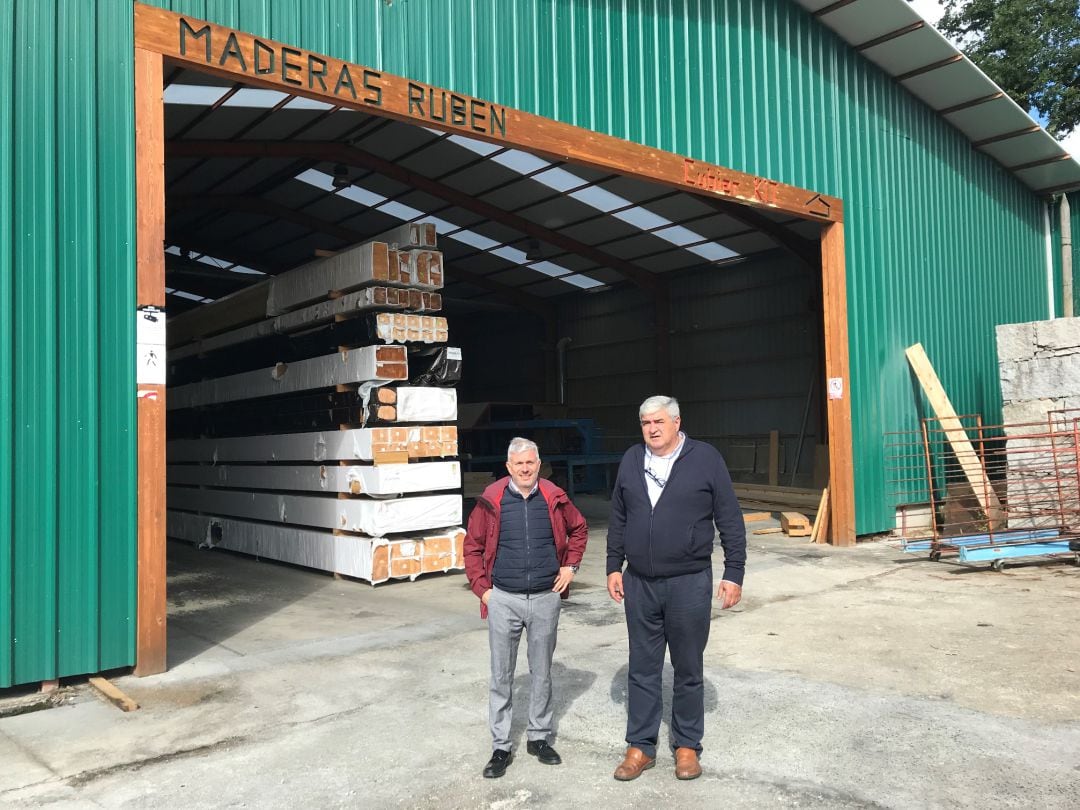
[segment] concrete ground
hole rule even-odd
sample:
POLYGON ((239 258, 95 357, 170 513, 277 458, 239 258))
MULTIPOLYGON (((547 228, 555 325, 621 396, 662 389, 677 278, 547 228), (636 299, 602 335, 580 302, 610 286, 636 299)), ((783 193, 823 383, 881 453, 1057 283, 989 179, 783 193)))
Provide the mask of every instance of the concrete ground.
MULTIPOLYGON (((815 546, 780 535, 752 536, 744 603, 729 612, 716 611, 706 662, 707 727, 701 780, 675 781, 669 752, 635 783, 617 783, 610 776, 624 749, 626 636, 620 607, 609 600, 604 585, 604 503, 582 499, 595 525, 585 562, 563 614, 555 665, 557 746, 565 764, 545 767, 524 753, 524 712, 513 721, 521 749, 504 779, 484 780, 479 773, 491 750, 486 723, 487 635, 461 573, 372 587, 278 565, 177 544, 170 548, 170 671, 160 677, 115 679, 142 708, 125 715, 82 686, 59 708, 0 719, 0 807, 362 807, 366 808, 769 807, 1077 807, 1080 778, 1080 640, 1075 617, 1080 606, 1080 569, 1064 563, 1017 565, 1000 573, 907 557, 887 543, 866 543, 851 551, 815 546)), ((515 705, 525 707, 529 681, 521 655, 515 705)))

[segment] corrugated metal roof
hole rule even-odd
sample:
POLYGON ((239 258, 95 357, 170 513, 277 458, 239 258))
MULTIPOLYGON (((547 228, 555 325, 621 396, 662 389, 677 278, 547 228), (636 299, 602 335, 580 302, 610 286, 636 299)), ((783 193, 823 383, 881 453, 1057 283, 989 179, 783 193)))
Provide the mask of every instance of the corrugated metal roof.
POLYGON ((795 0, 820 21, 956 127, 972 142, 973 147, 992 157, 1037 193, 1054 193, 1080 188, 1080 163, 984 73, 904 0, 795 0))

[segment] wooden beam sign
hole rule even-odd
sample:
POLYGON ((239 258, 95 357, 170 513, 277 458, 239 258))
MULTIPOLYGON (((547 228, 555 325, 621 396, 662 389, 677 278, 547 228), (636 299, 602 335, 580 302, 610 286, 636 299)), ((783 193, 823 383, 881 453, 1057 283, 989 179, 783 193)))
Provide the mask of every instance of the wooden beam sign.
POLYGON ((521 148, 560 161, 567 161, 762 208, 779 209, 806 219, 826 222, 843 220, 843 205, 839 199, 588 130, 378 70, 309 51, 147 5, 135 3, 135 30, 137 47, 151 50, 190 67, 251 85, 270 88, 385 117, 465 135, 504 146, 521 148))

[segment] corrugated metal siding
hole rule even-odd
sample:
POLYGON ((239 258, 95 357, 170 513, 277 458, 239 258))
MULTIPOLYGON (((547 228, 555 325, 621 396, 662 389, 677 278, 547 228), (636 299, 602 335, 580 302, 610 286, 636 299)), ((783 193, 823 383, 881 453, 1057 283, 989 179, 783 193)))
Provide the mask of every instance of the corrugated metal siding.
POLYGON ((8 0, 0 5, 0 30, 6 33, 0 72, 0 357, 0 607, 0 687, 129 665, 134 662, 135 546, 133 323, 133 141, 131 44, 133 40, 130 2, 8 0))
POLYGON ((982 411, 990 421, 1000 416, 992 324, 1046 317, 1041 204, 1018 182, 970 145, 958 132, 787 0, 652 0, 620 5, 603 0, 556 0, 419 2, 412 0, 384 8, 387 42, 412 37, 426 47, 386 50, 383 68, 585 127, 842 197, 846 206, 849 273, 849 314, 858 532, 889 529, 893 520, 883 472, 883 431, 914 426, 917 402, 902 350, 912 342, 923 342, 959 411, 982 411))
MULTIPOLYGON (((787 0, 514 0, 307 0, 175 0, 162 6, 600 131, 843 197, 848 213, 849 296, 859 532, 891 525, 881 470, 881 431, 910 425, 916 414, 902 348, 917 339, 925 344, 960 410, 982 410, 993 420, 998 403, 991 324, 1045 317, 1041 207, 1031 195, 942 121, 787 0)), ((134 546, 133 256, 132 3, 128 0, 0 0, 3 71, 0 80, 0 339, 0 475, 0 583, 0 633, 14 643, 0 642, 0 685, 131 663, 133 658, 134 546)))

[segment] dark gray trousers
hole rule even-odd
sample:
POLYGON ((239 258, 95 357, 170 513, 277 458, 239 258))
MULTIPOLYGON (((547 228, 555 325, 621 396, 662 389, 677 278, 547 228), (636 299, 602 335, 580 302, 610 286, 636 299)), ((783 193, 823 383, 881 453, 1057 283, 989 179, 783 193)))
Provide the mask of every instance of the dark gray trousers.
POLYGON ((670 653, 674 674, 671 726, 674 747, 687 747, 700 751, 704 728, 704 699, 703 654, 710 631, 713 576, 710 568, 693 574, 669 577, 642 577, 628 569, 623 575, 625 611, 629 638, 628 700, 627 743, 642 750, 648 756, 655 757, 662 711, 662 675, 666 648, 670 653))
POLYGON ((491 670, 489 697, 489 722, 495 749, 511 750, 512 698, 518 648, 522 631, 527 632, 527 655, 531 677, 527 740, 547 740, 552 730, 553 719, 551 665, 557 638, 557 630, 562 601, 560 594, 552 591, 529 595, 512 593, 493 589, 487 605, 491 670))

